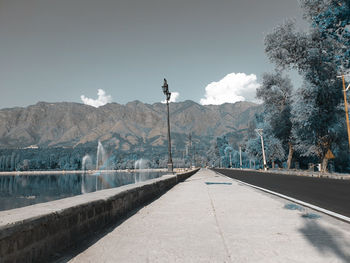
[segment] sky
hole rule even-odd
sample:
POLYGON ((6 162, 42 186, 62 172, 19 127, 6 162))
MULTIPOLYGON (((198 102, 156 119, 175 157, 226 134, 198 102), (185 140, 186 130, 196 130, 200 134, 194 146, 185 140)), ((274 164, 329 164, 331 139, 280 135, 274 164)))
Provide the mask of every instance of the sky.
MULTIPOLYGON (((84 103, 97 107, 109 102, 125 103, 135 100, 150 103, 164 101, 164 96, 161 89, 163 78, 167 79, 170 91, 173 92, 172 101, 193 100, 202 104, 217 104, 242 100, 255 101, 255 90, 259 85, 263 73, 273 71, 273 67, 264 53, 263 37, 287 18, 295 18, 301 22, 302 13, 297 0, 148 0, 0 0, 0 108, 32 105, 39 101, 56 102, 66 101, 84 103)), ((294 72, 292 79, 296 86, 300 85, 300 80, 294 72)))

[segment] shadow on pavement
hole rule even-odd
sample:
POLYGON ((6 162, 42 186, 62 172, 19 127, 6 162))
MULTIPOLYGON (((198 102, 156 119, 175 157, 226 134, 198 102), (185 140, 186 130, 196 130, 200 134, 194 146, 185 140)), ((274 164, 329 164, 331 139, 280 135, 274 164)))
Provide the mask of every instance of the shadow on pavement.
POLYGON ((344 239, 344 235, 340 232, 334 229, 330 228, 325 228, 315 221, 309 219, 305 219, 305 224, 303 228, 298 230, 303 234, 305 239, 310 242, 312 246, 316 248, 323 254, 332 254, 345 262, 350 262, 350 250, 349 252, 350 243, 344 239))

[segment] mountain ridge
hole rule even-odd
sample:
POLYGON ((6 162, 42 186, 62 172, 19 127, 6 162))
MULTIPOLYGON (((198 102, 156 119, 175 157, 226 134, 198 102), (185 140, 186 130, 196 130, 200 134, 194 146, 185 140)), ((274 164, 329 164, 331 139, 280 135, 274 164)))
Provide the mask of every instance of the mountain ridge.
MULTIPOLYGON (((125 104, 109 103, 98 108, 80 103, 68 102, 41 102, 25 107, 4 108, 0 110, 0 148, 24 148, 34 144, 40 147, 76 147, 95 142, 99 140, 117 149, 127 151, 140 145, 153 147, 166 145, 166 104, 160 103, 149 104, 136 100, 125 104)), ((230 132, 241 131, 247 128, 249 121, 253 118, 254 114, 261 111, 261 105, 250 102, 227 103, 220 105, 201 105, 191 100, 187 100, 182 102, 170 103, 171 130, 175 145, 177 140, 182 141, 190 133, 206 141, 230 132)))

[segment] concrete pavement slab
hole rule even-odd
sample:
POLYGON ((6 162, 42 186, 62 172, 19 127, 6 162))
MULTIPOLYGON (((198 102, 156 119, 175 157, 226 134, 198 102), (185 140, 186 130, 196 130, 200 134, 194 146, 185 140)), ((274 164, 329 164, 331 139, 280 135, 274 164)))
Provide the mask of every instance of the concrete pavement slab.
POLYGON ((305 208, 291 210, 290 202, 280 198, 239 183, 232 179, 217 174, 209 170, 203 169, 184 182, 179 184, 155 201, 141 209, 87 249, 70 260, 70 262, 319 262, 350 262, 350 225, 321 213, 305 208), (215 184, 205 184, 210 182, 215 184))

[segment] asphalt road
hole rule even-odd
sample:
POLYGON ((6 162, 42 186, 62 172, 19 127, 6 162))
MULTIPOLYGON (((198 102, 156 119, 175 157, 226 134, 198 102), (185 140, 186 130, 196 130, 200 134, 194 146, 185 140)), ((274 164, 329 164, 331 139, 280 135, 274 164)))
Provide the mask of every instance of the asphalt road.
POLYGON ((346 216, 350 218, 350 180, 343 180, 319 178, 279 174, 266 173, 250 171, 246 171, 222 169, 212 169, 215 171, 232 178, 257 186, 291 197, 295 198, 300 200, 346 216))

